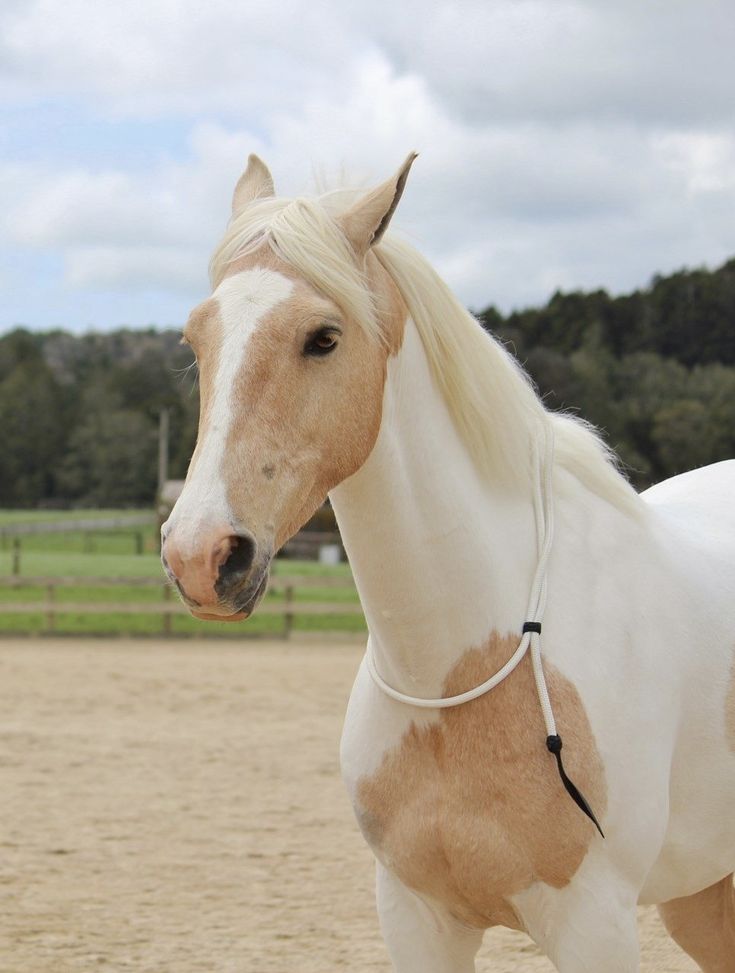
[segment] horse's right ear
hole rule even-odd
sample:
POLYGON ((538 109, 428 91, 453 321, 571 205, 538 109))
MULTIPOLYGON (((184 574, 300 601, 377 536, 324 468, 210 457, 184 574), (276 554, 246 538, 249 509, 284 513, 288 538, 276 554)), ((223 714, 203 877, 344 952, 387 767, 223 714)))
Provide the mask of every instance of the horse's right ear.
POLYGON ((249 203, 258 198, 267 198, 275 195, 274 183, 270 171, 264 162, 256 154, 249 154, 247 168, 239 179, 234 191, 232 203, 232 217, 237 217, 249 203))
POLYGON ((379 243, 388 226, 402 195, 412 163, 418 155, 412 151, 394 175, 356 203, 340 217, 339 222, 344 233, 358 257, 362 259, 372 245, 379 243))

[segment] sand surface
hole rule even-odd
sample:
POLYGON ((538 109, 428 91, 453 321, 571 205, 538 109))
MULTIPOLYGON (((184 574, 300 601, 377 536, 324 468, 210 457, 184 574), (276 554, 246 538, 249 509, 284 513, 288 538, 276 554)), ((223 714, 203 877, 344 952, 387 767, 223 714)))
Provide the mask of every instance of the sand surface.
MULTIPOLYGON (((0 640, 0 973, 70 973, 135 970, 139 973, 307 973, 390 971, 373 910, 373 861, 356 828, 338 774, 338 740, 348 693, 362 650, 360 645, 196 642, 0 640)), ((489 931, 478 962, 479 973, 553 970, 523 936, 503 930, 489 931)), ((653 910, 641 911, 644 973, 692 973, 696 968, 666 937, 653 910)))

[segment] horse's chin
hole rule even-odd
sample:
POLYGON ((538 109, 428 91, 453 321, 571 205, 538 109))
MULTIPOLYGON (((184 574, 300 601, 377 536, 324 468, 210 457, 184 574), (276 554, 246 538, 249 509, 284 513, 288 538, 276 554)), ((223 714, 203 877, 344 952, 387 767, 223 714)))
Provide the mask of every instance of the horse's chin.
POLYGON ((228 622, 240 621, 249 617, 249 613, 243 612, 237 612, 228 615, 205 612, 190 609, 190 614, 199 620, 207 621, 228 622))

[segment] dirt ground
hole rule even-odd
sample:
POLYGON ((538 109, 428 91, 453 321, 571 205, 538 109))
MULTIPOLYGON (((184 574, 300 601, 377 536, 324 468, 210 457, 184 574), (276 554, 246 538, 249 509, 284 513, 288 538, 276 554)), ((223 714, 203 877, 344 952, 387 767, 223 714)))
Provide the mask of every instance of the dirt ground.
MULTIPOLYGON (((360 645, 196 642, 0 640, 0 973, 79 973, 134 970, 138 973, 324 973, 390 970, 374 916, 372 859, 356 828, 337 771, 338 740, 348 692, 362 651, 360 645)), ((489 931, 477 966, 480 973, 552 970, 522 935, 502 930, 489 931)), ((690 973, 696 969, 665 936, 653 910, 640 913, 645 973, 690 973)))

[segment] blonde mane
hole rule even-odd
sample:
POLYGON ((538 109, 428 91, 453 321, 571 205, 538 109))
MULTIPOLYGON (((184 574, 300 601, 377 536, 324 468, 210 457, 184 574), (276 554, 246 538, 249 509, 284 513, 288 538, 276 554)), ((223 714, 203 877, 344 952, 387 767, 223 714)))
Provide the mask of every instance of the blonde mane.
MULTIPOLYGON (((434 377, 461 436, 482 475, 512 489, 526 490, 533 472, 533 445, 549 423, 554 432, 556 468, 565 469, 595 494, 630 514, 642 509, 642 501, 619 471, 615 456, 589 424, 574 416, 551 413, 545 408, 526 373, 499 341, 488 334, 462 305, 428 262, 411 246, 387 233, 373 251, 398 287, 421 338, 434 377)), ((232 220, 210 263, 210 276, 214 288, 223 279, 230 262, 267 244, 306 280, 331 299, 376 340, 381 340, 379 312, 364 276, 356 266, 350 246, 335 219, 356 195, 350 191, 331 192, 315 199, 274 197, 256 200, 232 220)))

